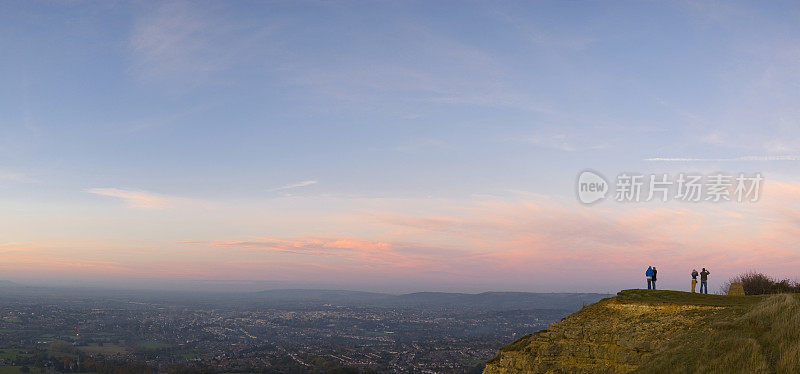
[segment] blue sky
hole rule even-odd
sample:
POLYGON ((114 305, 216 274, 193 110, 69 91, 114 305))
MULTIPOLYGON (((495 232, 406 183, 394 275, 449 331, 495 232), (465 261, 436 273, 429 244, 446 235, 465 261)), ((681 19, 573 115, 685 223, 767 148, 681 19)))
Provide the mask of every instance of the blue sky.
MULTIPOLYGON (((44 245, 65 258, 105 261, 127 269, 137 268, 121 255, 87 255, 76 242, 92 242, 88 247, 162 248, 197 237, 213 242, 262 237, 348 236, 380 241, 403 240, 404 230, 369 228, 353 217, 390 211, 419 216, 443 216, 448 209, 489 199, 518 199, 520 195, 574 200, 574 177, 587 167, 612 175, 622 171, 657 172, 697 171, 764 172, 767 178, 790 184, 797 180, 800 147, 800 7, 791 2, 251 2, 136 2, 46 1, 0 4, 0 80, 0 204, 5 207, 2 219, 11 229, 0 241, 24 244, 33 254, 44 245), (649 158, 691 158, 717 161, 653 161, 649 158), (224 222, 211 217, 222 213, 243 218, 224 222)), ((412 240, 416 246, 447 241, 432 234, 412 240)), ((514 282, 487 283, 517 287, 514 282)), ((140 277, 158 277, 141 271, 140 277)))

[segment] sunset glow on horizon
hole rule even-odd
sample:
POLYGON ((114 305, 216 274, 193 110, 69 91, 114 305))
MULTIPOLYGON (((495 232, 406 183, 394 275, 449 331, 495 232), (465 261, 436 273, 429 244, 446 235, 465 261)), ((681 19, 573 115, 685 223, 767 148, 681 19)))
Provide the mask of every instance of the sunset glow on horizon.
POLYGON ((111 2, 17 3, 0 5, 0 44, 7 53, 0 66, 5 88, 0 97, 0 278, 26 284, 165 289, 217 289, 322 288, 398 292, 425 291, 469 291, 608 292, 643 287, 646 266, 658 266, 660 288, 684 290, 691 269, 710 268, 713 291, 732 275, 755 269, 779 278, 800 278, 800 63, 800 7, 755 9, 746 3, 569 3, 294 2, 276 3, 168 1, 130 4, 111 2), (622 173, 760 173, 764 179, 757 202, 650 202, 581 204, 576 197, 576 176, 589 168, 612 178, 622 173))

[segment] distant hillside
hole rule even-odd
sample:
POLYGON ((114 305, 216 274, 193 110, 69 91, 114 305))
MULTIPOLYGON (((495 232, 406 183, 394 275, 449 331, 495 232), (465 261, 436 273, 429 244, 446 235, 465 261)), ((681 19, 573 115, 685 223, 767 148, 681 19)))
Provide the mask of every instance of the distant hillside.
POLYGON ((393 294, 357 291, 308 289, 283 289, 254 292, 181 291, 135 290, 119 290, 108 288, 86 287, 51 287, 22 285, 8 281, 0 280, 0 298, 26 299, 51 298, 67 302, 71 300, 87 298, 98 298, 108 301, 126 302, 130 299, 156 303, 182 303, 188 305, 241 305, 251 307, 317 307, 325 305, 363 308, 364 307, 391 308, 422 308, 457 312, 462 311, 477 311, 548 310, 556 310, 566 315, 610 295, 589 293, 537 293, 515 292, 488 292, 477 294, 433 292, 421 292, 397 295, 393 294))
POLYGON ((671 291, 628 290, 589 306, 552 325, 546 330, 525 336, 510 344, 501 348, 497 356, 487 364, 484 374, 507 373, 743 373, 800 373, 800 299, 798 295, 784 294, 765 296, 735 296, 705 295, 671 291))
POLYGON ((585 305, 590 304, 611 295, 587 293, 537 293, 515 292, 488 292, 477 294, 433 292, 422 292, 398 295, 366 292, 333 290, 272 290, 255 293, 262 301, 308 303, 323 303, 336 305, 386 307, 403 307, 430 308, 496 310, 553 309, 574 311, 585 305))
POLYGON ((334 300, 338 298, 352 299, 363 299, 367 300, 380 299, 390 295, 379 293, 358 291, 338 290, 303 289, 279 289, 275 290, 267 290, 254 293, 265 298, 286 299, 315 300, 325 301, 334 300))

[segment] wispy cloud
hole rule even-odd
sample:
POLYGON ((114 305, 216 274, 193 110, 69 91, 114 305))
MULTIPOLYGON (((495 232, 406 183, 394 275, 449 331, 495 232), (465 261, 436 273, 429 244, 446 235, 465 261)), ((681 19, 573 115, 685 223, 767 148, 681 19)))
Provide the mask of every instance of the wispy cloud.
POLYGON ((154 210, 164 209, 172 203, 173 198, 140 190, 134 190, 114 188, 92 188, 85 191, 89 193, 104 196, 118 198, 124 200, 128 207, 137 209, 154 210))
MULTIPOLYGON (((423 273, 434 267, 442 271, 450 267, 445 260, 465 253, 461 250, 437 245, 424 245, 406 242, 392 242, 354 237, 310 237, 282 238, 262 237, 249 240, 198 242, 184 241, 177 243, 202 248, 226 248, 226 253, 250 256, 254 258, 275 258, 282 255, 291 256, 297 255, 318 257, 325 256, 328 261, 344 260, 355 265, 382 269, 386 271, 411 271, 418 274, 423 273)), ((340 262, 340 266, 348 266, 340 262)))
POLYGON ((501 108, 546 113, 552 112, 551 105, 546 97, 519 85, 517 81, 509 76, 505 64, 483 48, 447 36, 414 21, 392 25, 392 32, 409 36, 403 40, 391 39, 391 43, 409 55, 418 56, 413 59, 384 58, 392 53, 362 53, 369 48, 384 49, 386 45, 375 45, 362 41, 348 43, 350 49, 340 50, 331 59, 332 63, 322 66, 318 65, 316 53, 312 58, 300 58, 287 62, 285 70, 296 85, 312 90, 320 95, 359 105, 411 104, 415 109, 420 103, 501 108))
MULTIPOLYGON (((430 284, 474 282, 490 285, 510 285, 525 287, 535 283, 539 289, 564 290, 566 285, 554 282, 568 278, 578 289, 623 283, 628 286, 638 280, 639 266, 656 261, 673 280, 690 265, 714 266, 719 279, 752 266, 780 275, 794 270, 798 263, 794 242, 800 231, 800 206, 796 199, 800 184, 774 181, 766 185, 761 201, 753 204, 715 204, 693 205, 677 204, 628 206, 608 204, 588 208, 579 206, 573 201, 526 193, 515 197, 468 200, 394 199, 360 199, 344 224, 341 215, 318 221, 323 225, 307 223, 315 217, 303 217, 307 225, 288 235, 260 221, 248 228, 239 223, 254 220, 243 212, 235 233, 225 230, 208 231, 204 217, 186 217, 185 225, 201 228, 196 237, 182 237, 190 230, 178 229, 183 240, 167 243, 159 241, 145 247, 107 251, 108 244, 57 244, 31 253, 18 243, 0 244, 0 260, 17 265, 16 271, 36 269, 55 256, 72 259, 80 264, 54 272, 67 275, 87 265, 93 274, 125 274, 151 278, 206 277, 211 274, 220 279, 272 279, 329 282, 420 282, 430 284), (68 257, 63 248, 71 249, 68 257)), ((127 190, 95 188, 92 193, 146 203, 150 200, 127 190)), ((224 215, 227 222, 237 215, 214 212, 214 216, 224 215)))
POLYGON ((202 82, 214 74, 228 69, 252 57, 256 51, 264 50, 263 39, 272 32, 272 27, 263 23, 254 24, 243 19, 231 20, 226 18, 224 7, 214 5, 204 7, 188 1, 166 1, 157 3, 136 19, 128 43, 132 59, 131 70, 141 78, 148 79, 169 77, 174 78, 187 77, 193 82, 202 82), (257 44, 261 48, 252 48, 257 44))
POLYGON ((599 281, 610 285, 620 279, 634 283, 640 265, 654 261, 676 275, 692 264, 713 264, 722 280, 728 273, 746 269, 754 263, 767 270, 786 271, 797 264, 796 255, 792 250, 793 239, 800 231, 797 203, 785 204, 797 195, 800 184, 771 183, 759 204, 704 207, 689 205, 626 207, 600 206, 592 208, 577 208, 569 202, 542 197, 526 196, 515 199, 493 199, 469 202, 443 201, 444 206, 429 211, 432 202, 396 201, 392 204, 381 204, 377 210, 362 217, 358 222, 358 227, 369 227, 366 233, 347 235, 317 235, 286 237, 256 236, 237 239, 181 241, 177 250, 190 251, 199 257, 225 256, 224 270, 235 275, 251 272, 259 277, 259 266, 275 266, 272 276, 280 273, 283 280, 295 277, 298 270, 313 268, 316 273, 309 276, 316 280, 349 277, 364 279, 423 279, 437 282, 475 280, 511 284, 545 282, 573 273, 592 273, 591 277, 577 276, 575 280, 589 286, 599 281), (425 207, 412 210, 409 206, 425 207))
POLYGON ((210 71, 217 70, 219 63, 219 56, 215 57, 209 53, 208 42, 209 33, 208 20, 196 11, 189 3, 179 2, 165 2, 145 16, 139 19, 134 28, 130 41, 130 46, 133 53, 135 70, 146 75, 157 75, 166 74, 183 70, 200 71, 210 71))
POLYGON ((210 244, 214 247, 231 248, 251 248, 263 250, 293 252, 294 253, 322 255, 340 251, 377 252, 387 252, 391 250, 391 244, 383 242, 356 238, 338 237, 340 238, 299 238, 293 239, 261 238, 257 240, 243 241, 237 241, 215 242, 210 244))
POLYGON ((317 180, 305 180, 307 181, 303 181, 296 183, 288 184, 280 187, 274 188, 267 190, 268 192, 272 192, 285 190, 297 188, 304 187, 315 184, 319 183, 318 182, 317 180))
POLYGON ((401 144, 393 148, 397 151, 402 152, 417 152, 425 150, 436 149, 452 149, 453 147, 446 143, 440 140, 436 139, 423 138, 401 144))
POLYGON ((565 32, 569 29, 561 29, 558 33, 533 27, 533 23, 523 17, 518 17, 513 15, 509 12, 501 11, 496 11, 492 13, 499 19, 511 25, 518 33, 526 38, 534 48, 545 48, 551 52, 567 52, 583 50, 593 44, 597 41, 595 37, 582 35, 569 35, 565 32))
POLYGON ((575 147, 568 142, 568 138, 566 134, 562 133, 555 134, 536 135, 526 138, 524 141, 531 144, 548 148, 552 148, 564 151, 574 151, 575 147))
POLYGON ((706 162, 715 162, 738 161, 800 161, 800 156, 788 155, 784 155, 782 156, 748 156, 732 158, 692 158, 670 157, 664 157, 646 158, 645 161, 664 161, 687 162, 699 161, 706 162))
POLYGON ((3 182, 28 183, 36 182, 36 180, 28 175, 23 173, 8 172, 4 172, 0 171, 0 182, 3 182))

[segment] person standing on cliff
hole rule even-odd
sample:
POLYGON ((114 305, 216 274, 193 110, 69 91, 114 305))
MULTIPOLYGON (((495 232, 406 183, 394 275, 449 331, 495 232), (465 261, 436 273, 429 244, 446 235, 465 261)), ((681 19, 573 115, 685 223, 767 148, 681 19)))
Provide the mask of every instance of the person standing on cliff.
POLYGON ((653 272, 652 279, 652 289, 655 290, 656 288, 657 274, 657 270, 655 266, 652 267, 653 272))
POLYGON ((691 292, 694 293, 695 293, 697 282, 697 277, 699 274, 696 269, 693 269, 691 275, 692 279, 691 284, 691 292))
POLYGON ((703 293, 708 294, 708 284, 707 286, 708 275, 711 273, 703 267, 701 273, 700 271, 701 280, 700 293, 703 293))
POLYGON ((653 285, 653 281, 654 271, 652 266, 649 266, 645 273, 647 279, 647 283, 648 289, 652 289, 654 284, 653 285))

